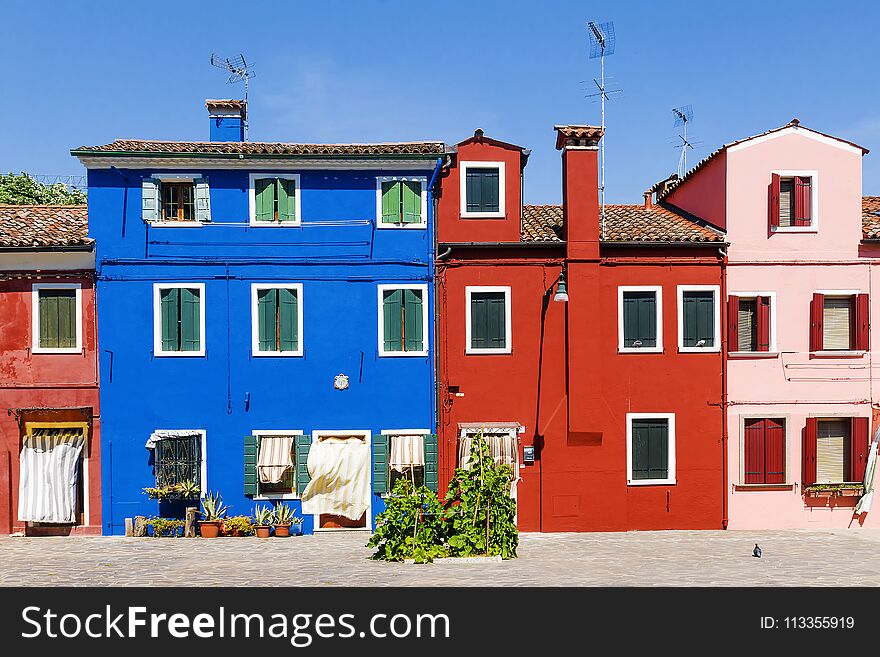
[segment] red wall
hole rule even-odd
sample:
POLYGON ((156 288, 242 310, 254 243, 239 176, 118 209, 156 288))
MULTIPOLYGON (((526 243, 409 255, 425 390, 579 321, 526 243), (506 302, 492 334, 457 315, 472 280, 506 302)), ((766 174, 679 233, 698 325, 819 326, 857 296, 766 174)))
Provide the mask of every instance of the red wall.
MULTIPOLYGON (((101 513, 100 426, 98 410, 98 381, 94 287, 91 272, 73 274, 65 272, 62 279, 45 272, 39 277, 20 277, 6 273, 0 274, 0 532, 25 530, 17 518, 18 490, 18 470, 21 430, 17 416, 21 409, 92 409, 81 413, 55 413, 40 411, 40 421, 81 421, 88 416, 92 416, 88 450, 88 475, 89 515, 85 525, 73 531, 100 534, 101 513), (83 352, 79 354, 31 354, 32 342, 32 283, 79 283, 82 287, 83 333, 83 352)), ((32 528, 29 533, 68 533, 66 528, 32 528)))
POLYGON ((665 198, 666 201, 696 216, 721 229, 726 231, 726 194, 727 152, 725 151, 716 156, 694 174, 691 180, 699 179, 702 183, 698 185, 690 184, 684 184, 678 187, 665 198))

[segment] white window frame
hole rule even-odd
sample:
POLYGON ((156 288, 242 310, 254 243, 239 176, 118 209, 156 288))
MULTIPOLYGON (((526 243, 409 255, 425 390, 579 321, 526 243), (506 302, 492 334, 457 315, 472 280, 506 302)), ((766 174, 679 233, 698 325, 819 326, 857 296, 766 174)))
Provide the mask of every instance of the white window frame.
POLYGON ((789 178, 798 176, 811 178, 811 222, 809 226, 772 226, 772 233, 814 233, 818 232, 819 224, 819 172, 815 170, 773 170, 770 174, 776 174, 783 178, 789 178))
POLYGON ((249 204, 249 226, 254 227, 287 228, 301 226, 302 221, 301 210, 301 197, 300 174, 292 173, 249 173, 249 180, 248 196, 249 204), (278 178, 293 181, 295 189, 295 220, 286 222, 275 221, 267 222, 257 222, 255 216, 255 181, 261 179, 270 179, 278 178))
POLYGON ((720 285, 677 285, 677 292, 678 306, 677 310, 678 332, 678 350, 682 353, 707 353, 720 352, 721 336, 720 317, 720 285), (683 301, 686 292, 713 292, 713 323, 714 329, 713 346, 695 347, 684 347, 684 321, 683 312, 684 308, 683 301))
POLYGON ((626 419, 627 485, 632 486, 655 485, 676 485, 676 455, 675 436, 676 432, 675 421, 675 413, 626 413, 626 419), (632 421, 639 419, 665 419, 668 423, 668 476, 664 479, 648 479, 634 480, 632 473, 632 421))
POLYGON ((378 176, 376 179, 376 229, 419 229, 423 230, 427 228, 427 214, 428 210, 427 197, 427 192, 428 178, 425 176, 378 176), (421 205, 420 214, 421 218, 421 222, 417 223, 403 224, 387 224, 382 222, 382 184, 386 182, 397 182, 402 181, 419 182, 421 186, 421 194, 420 192, 421 205))
POLYGON ((789 451, 790 443, 791 417, 787 414, 776 414, 770 412, 766 413, 752 413, 739 415, 739 482, 737 486, 741 487, 762 488, 784 488, 793 486, 791 475, 791 460, 789 451), (784 422, 785 482, 773 484, 759 483, 745 484, 745 421, 750 419, 782 419, 784 422))
POLYGON ((662 286, 618 286, 618 353, 663 353, 663 319, 662 286), (625 347, 624 332, 624 305, 623 301, 625 292, 654 292, 656 303, 656 320, 657 334, 656 338, 657 346, 653 347, 625 347))
POLYGON ((204 357, 206 352, 206 330, 205 319, 206 309, 205 283, 193 283, 177 282, 175 283, 153 283, 153 300, 154 310, 153 314, 154 342, 153 353, 155 357, 204 357), (200 349, 196 351, 166 351, 162 349, 162 334, 161 295, 160 290, 182 288, 198 289, 200 297, 200 349))
MULTIPOLYGON (((189 435, 199 435, 201 439, 200 490, 200 498, 204 498, 209 490, 207 483, 207 442, 205 429, 167 429, 157 428, 152 432, 165 432, 177 434, 181 437, 189 435)), ((155 460, 155 448, 153 452, 155 460)))
POLYGON ((300 357, 304 355, 303 325, 303 285, 299 283, 251 283, 251 314, 252 344, 251 349, 253 357, 300 357), (295 290, 297 297, 297 324, 298 346, 296 350, 290 351, 261 351, 259 347, 259 324, 258 291, 266 289, 284 289, 295 290))
POLYGON ((364 528, 346 528, 342 529, 332 528, 319 528, 319 514, 312 514, 314 531, 319 532, 352 531, 367 531, 372 532, 374 523, 372 513, 373 498, 375 495, 372 491, 372 432, 369 430, 313 430, 311 433, 311 444, 314 444, 324 437, 363 436, 371 457, 368 465, 369 471, 368 475, 370 479, 370 494, 368 497, 368 506, 365 512, 366 524, 364 528))
MULTIPOLYGON (((825 290, 816 290, 815 294, 821 294, 825 297, 853 297, 854 308, 856 303, 855 296, 868 293, 861 290, 855 289, 841 290, 827 289, 825 290)), ((859 356, 866 354, 867 350, 857 350, 853 349, 847 350, 827 350, 823 349, 811 353, 820 356, 831 357, 836 356, 840 357, 859 356)))
MULTIPOLYGON (((731 355, 747 357, 772 357, 778 355, 777 336, 777 328, 776 291, 760 290, 758 291, 730 291, 729 296, 735 296, 739 299, 756 299, 759 297, 767 297, 770 301, 769 314, 770 312, 769 343, 768 352, 752 351, 739 351, 730 352, 731 355)), ((762 418, 766 416, 742 416, 753 418, 762 418)))
POLYGON ((83 325, 82 300, 82 289, 80 283, 33 283, 31 292, 32 302, 32 341, 31 354, 69 354, 82 353, 83 347, 82 341, 83 325), (76 336, 76 346, 69 348, 46 348, 40 347, 40 327, 39 294, 41 290, 53 290, 75 290, 76 336))
POLYGON ((382 284, 377 286, 378 312, 378 356, 383 357, 423 357, 428 355, 429 316, 428 311, 428 284, 382 284), (422 322, 423 326, 422 335, 423 349, 419 351, 387 351, 384 347, 384 317, 383 296, 384 292, 403 289, 418 290, 422 293, 422 322))
POLYGON ((466 340, 465 351, 466 355, 512 354, 512 295, 510 286, 466 286, 465 290, 466 302, 466 340), (476 292, 503 292, 505 296, 505 348, 472 348, 471 311, 472 295, 476 292))
MULTIPOLYGON (((189 182, 195 184, 196 179, 206 177, 200 173, 155 173, 150 177, 160 182, 157 212, 160 218, 162 215, 162 201, 161 182, 167 182, 176 183, 189 182)), ((190 221, 164 221, 159 219, 148 223, 152 227, 201 227, 205 223, 196 220, 190 221)), ((195 204, 195 188, 193 191, 195 204)))
POLYGON ((474 219, 487 218, 506 218, 506 201, 506 186, 505 163, 502 161, 464 161, 459 163, 460 191, 460 214, 461 218, 470 218, 474 219), (470 169, 490 169, 497 168, 499 173, 499 208, 498 212, 467 212, 467 192, 466 185, 467 171, 470 169))
MULTIPOLYGON (((252 498, 254 502, 263 501, 294 500, 300 499, 300 495, 296 490, 296 440, 294 439, 293 447, 294 455, 293 459, 294 463, 294 481, 293 488, 291 493, 260 493, 252 498)), ((252 430, 252 435, 257 436, 301 436, 305 434, 302 430, 252 430)), ((257 461, 259 464, 259 451, 257 454, 257 461)), ((259 477, 259 472, 256 476, 259 477)))

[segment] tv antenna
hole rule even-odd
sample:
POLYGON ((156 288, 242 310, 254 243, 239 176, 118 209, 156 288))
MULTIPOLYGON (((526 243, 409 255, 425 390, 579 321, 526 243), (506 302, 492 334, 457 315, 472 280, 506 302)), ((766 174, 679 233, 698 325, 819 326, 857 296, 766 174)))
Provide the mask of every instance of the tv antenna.
POLYGON ((610 99, 608 94, 617 93, 621 90, 606 91, 605 66, 605 57, 614 54, 616 41, 613 22, 597 23, 590 20, 587 24, 590 34, 590 59, 600 58, 601 71, 599 80, 593 79, 599 92, 587 96, 598 96, 601 104, 601 120, 602 136, 600 144, 601 171, 600 176, 601 230, 601 236, 604 240, 605 231, 605 102, 610 99))
POLYGON ((253 69, 253 64, 248 65, 242 53, 235 57, 228 58, 224 58, 212 53, 210 61, 212 65, 228 73, 227 83, 232 84, 244 81, 245 85, 245 92, 244 96, 245 106, 245 110, 243 118, 245 140, 247 140, 248 131, 247 108, 249 85, 249 80, 255 76, 253 69))
POLYGON ((695 146, 688 140, 687 133, 688 123, 693 120, 693 113, 691 105, 687 105, 672 109, 675 118, 674 127, 682 127, 682 133, 678 135, 680 142, 675 145, 681 149, 677 173, 679 178, 683 178, 687 171, 687 149, 693 150, 695 146))

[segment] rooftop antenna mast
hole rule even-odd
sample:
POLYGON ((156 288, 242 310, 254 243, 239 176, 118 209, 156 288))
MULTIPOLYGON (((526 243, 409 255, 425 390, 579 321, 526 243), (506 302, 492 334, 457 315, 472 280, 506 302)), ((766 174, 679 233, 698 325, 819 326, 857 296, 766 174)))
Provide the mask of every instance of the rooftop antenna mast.
MULTIPOLYGON (((245 92, 244 97, 245 105, 247 107, 249 86, 249 80, 255 76, 253 69, 253 64, 248 65, 242 53, 235 57, 225 58, 212 53, 210 61, 212 65, 225 71, 229 74, 227 83, 232 84, 242 81, 245 83, 245 92)), ((245 108, 244 121, 244 128, 245 142, 248 138, 248 124, 247 111, 245 108)))
POLYGON ((601 120, 602 136, 600 144, 601 169, 600 178, 601 226, 601 238, 605 238, 605 103, 608 99, 608 93, 616 93, 620 90, 606 92, 605 67, 605 57, 612 55, 615 51, 615 34, 613 22, 597 23, 591 21, 586 24, 590 32, 590 42, 591 46, 590 59, 600 58, 600 80, 593 80, 598 89, 598 93, 589 96, 598 96, 601 104, 601 120))
POLYGON ((681 143, 676 145, 681 149, 677 173, 679 178, 683 178, 687 171, 687 149, 693 150, 695 146, 688 140, 687 133, 688 123, 693 120, 693 113, 691 105, 684 106, 672 109, 675 119, 674 126, 677 127, 681 126, 683 132, 678 136, 681 143))

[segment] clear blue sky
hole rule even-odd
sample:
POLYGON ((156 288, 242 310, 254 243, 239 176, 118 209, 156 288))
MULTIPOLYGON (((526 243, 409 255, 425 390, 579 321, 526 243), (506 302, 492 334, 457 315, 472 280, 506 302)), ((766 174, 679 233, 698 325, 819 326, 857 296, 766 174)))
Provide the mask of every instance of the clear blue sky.
POLYGON ((858 142, 874 151, 864 159, 864 192, 880 194, 880 123, 877 27, 880 11, 875 3, 808 1, 781 4, 771 0, 647 2, 522 1, 506 0, 263 2, 51 2, 4 0, 0 25, 0 54, 4 63, 0 109, 0 170, 73 175, 83 171, 67 150, 123 138, 207 139, 208 126, 204 98, 238 96, 244 88, 226 85, 223 74, 209 65, 209 55, 243 53, 256 64, 250 104, 251 140, 348 141, 439 139, 455 144, 481 126, 488 135, 533 149, 525 177, 527 203, 554 203, 561 199, 560 159, 553 147, 553 123, 599 123, 599 106, 587 99, 599 62, 588 58, 587 20, 615 21, 618 51, 608 59, 609 87, 623 89, 608 106, 607 201, 639 202, 643 189, 676 169, 672 107, 691 103, 695 113, 690 135, 701 143, 689 160, 694 163, 722 143, 763 131, 798 117, 804 125, 858 142))

